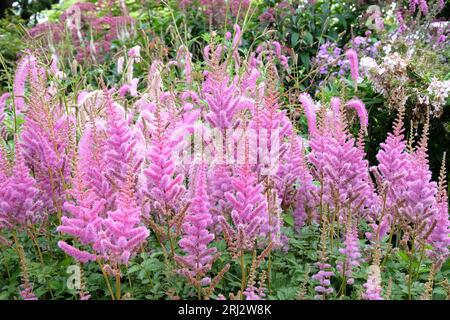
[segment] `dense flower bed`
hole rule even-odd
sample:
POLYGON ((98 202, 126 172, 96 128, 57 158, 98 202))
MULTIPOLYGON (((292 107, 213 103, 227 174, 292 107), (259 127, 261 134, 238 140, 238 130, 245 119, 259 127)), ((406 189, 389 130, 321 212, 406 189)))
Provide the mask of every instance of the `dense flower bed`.
MULTIPOLYGON (((444 1, 409 1, 407 8, 401 1, 367 8, 369 28, 344 43, 303 32, 302 40, 318 46, 313 57, 310 49, 299 49, 291 30, 286 37, 269 36, 253 37, 250 25, 285 25, 290 17, 307 13, 321 15, 328 1, 225 1, 213 6, 210 1, 180 1, 178 7, 171 3, 152 3, 150 8, 165 8, 159 22, 153 22, 155 30, 165 17, 172 20, 173 42, 138 28, 153 19, 133 14, 140 11, 126 1, 99 1, 73 4, 55 20, 36 25, 24 36, 30 47, 20 53, 15 69, 4 69, 10 73, 1 96, 0 199, 0 297, 8 299, 260 299, 441 299, 450 297, 449 272, 450 225, 444 152, 438 178, 434 178, 429 158, 430 130, 445 112, 449 90, 446 29, 422 29, 444 8, 444 1), (188 41, 188 33, 175 20, 177 15, 189 16, 196 7, 211 29, 198 41, 188 41), (391 120, 372 114, 389 111, 395 118, 374 149, 370 149, 371 134, 391 120), (446 60, 446 64, 432 71, 424 69, 427 64, 446 60), (384 102, 374 111, 370 108, 379 98, 384 102)), ((337 4, 327 14, 343 9, 337 4)))

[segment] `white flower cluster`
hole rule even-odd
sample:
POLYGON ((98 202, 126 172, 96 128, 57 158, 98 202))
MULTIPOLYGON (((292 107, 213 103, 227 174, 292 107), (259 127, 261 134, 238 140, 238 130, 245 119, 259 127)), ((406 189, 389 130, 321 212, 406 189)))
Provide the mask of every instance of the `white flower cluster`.
POLYGON ((440 115, 442 111, 442 108, 445 104, 449 94, 450 90, 450 80, 441 81, 433 77, 432 80, 427 89, 431 102, 431 103, 434 108, 433 113, 440 115))
POLYGON ((367 57, 361 58, 360 65, 363 73, 372 83, 376 91, 384 95, 388 94, 391 88, 405 84, 408 80, 406 69, 408 64, 406 60, 401 57, 397 52, 385 56, 379 65, 373 58, 367 57))

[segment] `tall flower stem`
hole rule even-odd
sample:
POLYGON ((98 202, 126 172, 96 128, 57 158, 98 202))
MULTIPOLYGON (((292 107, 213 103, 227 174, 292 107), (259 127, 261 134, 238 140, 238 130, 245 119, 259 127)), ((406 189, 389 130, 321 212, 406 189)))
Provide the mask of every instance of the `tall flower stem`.
POLYGON ((244 251, 242 249, 241 252, 240 257, 241 275, 242 273, 241 282, 241 296, 242 294, 246 288, 246 272, 244 255, 244 251))
POLYGON ((115 296, 110 283, 109 278, 105 271, 104 272, 103 266, 100 260, 97 259, 97 262, 103 275, 103 276, 112 300, 115 300, 115 296))
POLYGON ((118 268, 115 278, 116 278, 116 300, 121 300, 121 282, 120 269, 118 268))

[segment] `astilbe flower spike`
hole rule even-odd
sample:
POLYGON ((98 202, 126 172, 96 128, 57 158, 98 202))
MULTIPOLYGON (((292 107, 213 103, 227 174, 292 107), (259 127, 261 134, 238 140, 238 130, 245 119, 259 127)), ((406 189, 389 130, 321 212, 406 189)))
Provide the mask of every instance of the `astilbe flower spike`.
POLYGON ((430 253, 429 253, 434 260, 440 261, 444 261, 450 254, 449 248, 450 246, 450 222, 448 214, 448 201, 446 179, 445 160, 446 158, 444 153, 439 180, 437 199, 437 212, 435 219, 437 223, 430 236, 429 241, 433 246, 433 248, 430 253))
POLYGON ((195 186, 194 196, 185 218, 183 225, 183 237, 179 242, 179 246, 187 254, 183 256, 177 255, 175 257, 176 261, 182 266, 181 273, 188 277, 192 283, 200 282, 205 284, 209 278, 204 278, 207 273, 211 268, 213 262, 217 251, 216 247, 208 248, 208 245, 214 240, 214 236, 209 230, 213 222, 210 210, 210 205, 207 193, 206 176, 206 168, 204 163, 200 163, 198 169, 195 186))
POLYGON ((362 128, 367 128, 368 124, 368 117, 367 110, 364 104, 361 100, 357 99, 353 99, 347 102, 347 107, 352 108, 356 111, 359 118, 360 124, 362 128))
POLYGON ((346 278, 347 284, 351 285, 355 282, 352 276, 352 272, 354 268, 359 266, 361 261, 361 254, 359 248, 359 244, 356 227, 352 225, 351 221, 348 221, 349 226, 345 236, 344 247, 338 250, 344 257, 343 262, 342 260, 338 261, 337 266, 337 270, 342 273, 346 278))
POLYGON ((142 161, 138 156, 136 149, 136 144, 137 142, 126 121, 123 112, 119 108, 112 100, 109 93, 105 91, 105 96, 107 119, 107 127, 106 129, 107 137, 105 141, 106 146, 108 147, 104 154, 104 160, 107 165, 106 175, 110 181, 114 181, 116 192, 125 184, 128 174, 138 172, 142 161))
POLYGON ((344 221, 347 219, 344 208, 350 208, 356 212, 354 213, 364 217, 367 213, 376 202, 376 196, 373 189, 368 171, 368 163, 364 158, 364 151, 356 146, 354 137, 349 134, 346 128, 345 120, 342 108, 337 108, 335 104, 334 111, 329 111, 323 110, 322 114, 327 112, 318 129, 310 141, 311 152, 308 156, 309 163, 313 164, 315 177, 321 184, 321 192, 322 206, 327 204, 331 210, 336 210, 340 220, 344 221))
POLYGON ((370 265, 368 271, 368 276, 367 281, 364 285, 365 291, 363 294, 363 299, 368 300, 384 300, 382 296, 381 295, 382 291, 381 282, 381 273, 380 268, 376 265, 370 265))
POLYGON ((266 234, 270 231, 267 208, 267 202, 263 193, 264 189, 263 185, 257 182, 257 178, 254 173, 250 170, 250 165, 247 163, 237 169, 237 174, 230 180, 234 191, 225 193, 225 197, 230 203, 232 208, 231 215, 231 220, 233 221, 234 229, 229 225, 224 216, 220 216, 219 220, 227 235, 226 238, 236 242, 239 250, 253 250, 256 238, 261 234, 266 234))
POLYGON ((302 93, 299 99, 303 107, 304 112, 307 119, 308 129, 310 135, 314 134, 316 130, 316 107, 310 95, 306 93, 302 93))
POLYGON ((334 292, 334 288, 331 285, 331 277, 335 276, 333 271, 332 271, 327 252, 327 245, 329 225, 328 219, 322 214, 321 221, 320 250, 319 258, 315 265, 319 271, 310 278, 320 283, 315 286, 314 290, 316 294, 314 299, 319 300, 324 300, 328 296, 334 292))
MULTIPOLYGON (((66 213, 61 219, 61 224, 56 230, 60 232, 71 236, 78 241, 82 245, 87 246, 91 246, 96 253, 101 251, 99 235, 102 230, 102 223, 106 206, 106 200, 98 197, 93 189, 88 189, 82 172, 78 169, 77 174, 74 180, 74 187, 69 192, 77 203, 70 201, 65 202, 63 208, 66 213)), ((69 255, 78 261, 84 263, 91 261, 96 260, 96 255, 86 251, 78 249, 64 241, 59 241, 58 246, 69 255)))
POLYGON ((101 244, 108 261, 113 264, 115 263, 127 265, 129 261, 137 250, 146 240, 149 235, 149 231, 145 226, 141 225, 141 209, 136 202, 134 192, 134 188, 132 180, 134 177, 130 174, 116 201, 116 210, 112 211, 108 211, 107 216, 103 221, 104 233, 101 237, 101 244))
POLYGON ((30 92, 34 96, 29 101, 25 115, 23 129, 20 143, 26 161, 26 165, 33 171, 38 187, 42 194, 42 200, 48 211, 52 212, 56 211, 60 213, 62 205, 64 201, 65 191, 70 182, 70 167, 69 163, 74 151, 75 143, 72 138, 75 136, 75 118, 65 114, 65 110, 52 95, 46 83, 45 74, 43 76, 39 70, 38 75, 32 77, 30 92))
POLYGON ((184 178, 182 174, 177 174, 175 166, 175 162, 173 158, 175 149, 180 140, 174 139, 163 121, 160 108, 157 108, 155 114, 155 127, 151 135, 150 148, 147 156, 150 161, 149 166, 143 171, 146 178, 146 186, 145 195, 151 199, 151 210, 157 210, 157 214, 161 217, 166 215, 168 216, 173 215, 180 205, 181 197, 185 190, 183 183, 184 178))
MULTIPOLYGON (((30 176, 30 170, 26 167, 23 154, 18 142, 16 140, 16 155, 15 164, 12 170, 11 174, 3 184, 2 190, 0 190, 0 225, 5 225, 11 228, 24 228, 29 223, 35 223, 44 219, 42 207, 42 202, 40 199, 40 193, 36 186, 36 182, 34 178, 30 176)), ((2 173, 3 177, 8 174, 2 173)))
POLYGON ((352 79, 354 82, 356 87, 358 82, 359 76, 359 69, 358 56, 357 52, 353 49, 350 49, 346 51, 346 56, 349 61, 351 74, 352 79))
MULTIPOLYGON (((377 232, 382 238, 387 230, 388 224, 391 220, 394 214, 396 209, 404 199, 408 174, 407 168, 410 166, 410 159, 406 151, 406 141, 404 137, 403 118, 403 110, 400 110, 394 124, 393 132, 388 133, 385 142, 380 144, 380 150, 376 156, 378 163, 377 169, 379 172, 385 188, 385 198, 383 206, 387 213, 381 222, 379 222, 379 226, 372 224, 372 226, 377 232), (381 226, 384 231, 378 230, 381 226)), ((384 186, 378 186, 380 189, 384 186)))

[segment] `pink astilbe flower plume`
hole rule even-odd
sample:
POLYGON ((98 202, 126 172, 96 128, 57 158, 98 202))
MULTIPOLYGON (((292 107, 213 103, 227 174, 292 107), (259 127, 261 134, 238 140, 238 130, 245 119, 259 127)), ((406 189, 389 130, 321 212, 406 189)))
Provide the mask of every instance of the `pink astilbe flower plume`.
POLYGON ((100 199, 105 199, 107 208, 113 208, 114 204, 114 193, 115 191, 111 182, 105 175, 108 164, 105 162, 104 155, 106 147, 106 124, 102 121, 96 119, 90 122, 86 127, 80 140, 78 148, 79 159, 77 168, 83 176, 83 183, 100 199))
POLYGON ((382 291, 381 282, 381 273, 380 268, 376 265, 371 265, 368 269, 368 276, 367 281, 364 285, 365 291, 362 296, 364 300, 384 300, 382 296, 381 295, 382 291))
POLYGON ((444 152, 439 180, 438 190, 437 197, 437 212, 434 218, 436 221, 436 225, 432 232, 428 241, 432 244, 433 248, 429 253, 434 260, 440 261, 444 261, 450 254, 449 248, 450 246, 450 222, 448 212, 448 200, 447 191, 445 161, 446 157, 444 152))
MULTIPOLYGON (((337 266, 337 270, 342 273, 346 278, 346 283, 350 285, 354 284, 354 280, 352 276, 352 272, 354 268, 359 266, 361 261, 361 254, 359 248, 359 243, 357 234, 357 230, 355 226, 349 226, 345 236, 344 247, 338 250, 343 256, 343 260, 338 261, 337 266)), ((348 222, 349 224, 352 222, 348 222)))
POLYGON ((353 99, 347 102, 347 107, 354 109, 356 111, 362 128, 367 128, 368 126, 368 115, 367 110, 364 104, 361 100, 357 99, 353 99))
POLYGON ((127 265, 129 261, 137 250, 146 240, 149 235, 149 231, 145 226, 141 225, 141 209, 136 202, 134 192, 134 187, 132 181, 133 177, 131 173, 126 183, 118 196, 116 203, 116 210, 112 211, 108 211, 107 216, 103 221, 104 230, 105 234, 102 237, 101 242, 103 253, 111 264, 117 263, 127 265))
POLYGON ((65 191, 70 183, 70 160, 73 154, 75 146, 74 135, 75 137, 75 118, 64 113, 66 111, 52 95, 46 81, 45 74, 41 67, 37 66, 37 61, 36 59, 31 70, 31 83, 30 94, 34 97, 28 103, 24 118, 25 122, 23 126, 20 143, 27 166, 33 171, 38 187, 42 193, 42 200, 47 208, 50 212, 60 211, 65 198, 65 191))
POLYGON ((303 226, 308 217, 308 213, 312 211, 316 204, 313 194, 317 188, 313 183, 313 178, 307 166, 304 151, 304 141, 299 137, 292 134, 289 150, 285 154, 280 165, 277 177, 277 188, 282 200, 282 208, 292 207, 295 224, 298 230, 303 226))
MULTIPOLYGON (((384 224, 383 232, 376 231, 382 238, 387 230, 386 225, 391 219, 396 209, 404 199, 408 174, 407 168, 410 166, 410 159, 406 151, 406 141, 404 137, 403 118, 403 111, 400 110, 393 127, 393 132, 389 133, 384 143, 380 143, 380 149, 376 157, 379 163, 376 169, 379 171, 384 186, 377 186, 381 189, 383 189, 385 194, 381 195, 384 199, 384 204, 387 215, 380 223, 380 228, 384 224)), ((372 224, 373 228, 378 230, 377 224, 372 224)))
POLYGON ((314 134, 316 130, 316 107, 310 95, 306 93, 302 93, 299 99, 303 107, 304 112, 307 120, 309 135, 314 134))
POLYGON ((17 228, 21 229, 25 227, 30 223, 36 223, 41 221, 45 218, 39 191, 36 185, 36 181, 30 174, 30 170, 26 167, 23 152, 16 140, 16 145, 15 156, 16 154, 15 164, 11 171, 11 175, 7 177, 7 173, 2 172, 2 175, 7 178, 2 183, 3 185, 0 191, 0 226, 2 225, 11 228, 17 228))
POLYGON ((107 136, 105 143, 107 148, 104 152, 104 161, 107 165, 105 175, 112 182, 117 194, 124 184, 125 184, 128 174, 136 174, 140 169, 142 158, 139 157, 136 150, 136 146, 137 140, 129 127, 122 110, 120 110, 118 105, 113 102, 109 93, 105 91, 105 96, 107 120, 107 125, 106 132, 107 136))
POLYGON ((228 84, 228 77, 225 77, 223 80, 218 82, 206 81, 203 87, 203 92, 210 111, 205 116, 206 120, 215 128, 224 129, 230 129, 233 125, 233 120, 235 113, 241 110, 243 101, 238 92, 238 89, 235 83, 228 84))
POLYGON ((27 105, 25 101, 26 89, 26 83, 29 78, 32 84, 36 83, 45 78, 45 72, 42 68, 38 66, 37 60, 35 56, 31 54, 26 54, 19 62, 16 70, 13 88, 14 103, 15 107, 17 113, 21 113, 25 111, 27 105))
MULTIPOLYGON (((75 239, 82 245, 92 247, 93 250, 97 252, 101 251, 101 246, 99 238, 99 234, 102 230, 102 223, 106 208, 106 200, 98 197, 92 189, 87 189, 80 170, 74 180, 74 187, 68 192, 76 202, 69 201, 65 202, 63 208, 66 213, 61 219, 61 224, 56 230, 60 232, 71 236, 75 239)), ((61 249, 78 261, 85 263, 96 259, 96 255, 83 250, 78 249, 73 246, 68 244, 64 241, 60 241, 58 245, 61 249)))
POLYGON ((348 49, 345 53, 350 65, 351 76, 353 81, 354 81, 356 88, 359 78, 359 67, 358 56, 357 52, 353 49, 348 49))
POLYGON ((365 156, 364 151, 357 147, 355 142, 355 138, 349 134, 345 124, 343 109, 334 105, 334 111, 321 110, 323 115, 324 112, 331 113, 328 117, 328 121, 323 121, 316 134, 312 136, 310 143, 311 151, 308 157, 309 162, 314 166, 313 171, 318 181, 322 184, 321 191, 322 206, 326 204, 332 209, 339 210, 338 217, 345 222, 346 218, 344 207, 352 208, 356 214, 364 217, 375 203, 377 198, 373 187, 371 183, 371 178, 368 171, 368 162, 364 158, 365 156))
POLYGON ((179 241, 179 245, 186 255, 182 256, 176 254, 175 259, 183 268, 179 271, 193 281, 194 279, 199 282, 205 279, 205 276, 211 268, 217 249, 214 247, 208 248, 209 244, 213 241, 214 235, 209 231, 213 222, 210 210, 210 205, 207 193, 206 176, 206 167, 204 163, 200 163, 198 168, 193 199, 184 220, 183 227, 183 238, 179 241))
POLYGON ((268 218, 268 213, 267 202, 263 193, 264 189, 263 185, 258 183, 256 175, 250 169, 250 165, 247 163, 237 169, 237 174, 230 180, 234 191, 225 193, 225 197, 231 205, 232 209, 231 214, 230 213, 234 228, 228 224, 224 216, 220 216, 219 220, 226 234, 226 239, 237 242, 240 250, 250 250, 254 249, 256 238, 262 234, 267 234, 270 229, 268 218))
POLYGON ((59 242, 58 240, 58 247, 70 256, 71 256, 78 261, 82 263, 86 263, 90 261, 95 261, 97 256, 86 251, 81 250, 69 244, 64 241, 60 240, 59 242))
POLYGON ((180 140, 172 138, 171 132, 167 129, 162 117, 160 108, 157 108, 155 114, 155 127, 151 135, 150 148, 147 155, 150 162, 149 166, 144 171, 147 189, 144 192, 146 196, 151 200, 150 210, 157 210, 157 214, 161 216, 168 215, 173 215, 180 204, 181 197, 185 190, 183 183, 184 178, 182 174, 177 174, 175 170, 174 151, 180 140))

